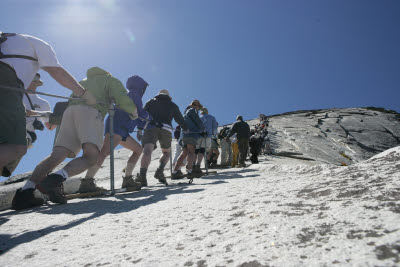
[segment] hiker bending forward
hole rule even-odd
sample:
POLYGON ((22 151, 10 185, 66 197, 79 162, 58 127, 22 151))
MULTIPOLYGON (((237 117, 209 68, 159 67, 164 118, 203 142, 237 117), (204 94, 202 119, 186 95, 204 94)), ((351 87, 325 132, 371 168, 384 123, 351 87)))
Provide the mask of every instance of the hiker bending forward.
MULTIPOLYGON (((41 69, 49 73, 58 83, 74 92, 77 96, 81 96, 85 97, 85 90, 77 82, 59 63, 51 46, 42 40, 32 36, 20 34, 0 33, 0 88, 0 119, 0 170, 3 174, 3 167, 15 160, 22 157, 27 152, 26 125, 26 112, 23 103, 23 92, 7 89, 3 87, 10 87, 18 89, 27 89, 39 69, 41 69)), ((33 197, 33 189, 24 192, 25 197, 29 199, 33 197)), ((39 203, 43 203, 43 201, 38 199, 39 203)))
POLYGON ((184 131, 188 129, 187 128, 182 115, 177 105, 173 103, 168 91, 163 89, 154 98, 149 100, 145 105, 144 110, 148 112, 152 118, 152 121, 144 131, 142 142, 142 146, 144 147, 143 154, 141 161, 140 173, 137 174, 136 182, 140 182, 143 187, 148 185, 146 176, 148 167, 151 161, 151 155, 155 148, 157 141, 159 141, 162 151, 162 156, 159 162, 159 166, 156 171, 154 177, 163 183, 167 183, 163 172, 165 167, 169 160, 172 137, 172 131, 173 129, 171 124, 173 119, 181 126, 184 131))
MULTIPOLYGON (((130 190, 141 190, 141 184, 133 180, 132 172, 143 150, 142 146, 132 137, 129 135, 134 131, 137 126, 138 128, 138 139, 140 139, 140 133, 145 126, 146 128, 147 122, 141 119, 151 119, 150 115, 145 111, 143 109, 142 98, 146 90, 148 83, 138 76, 134 75, 127 80, 126 85, 128 91, 128 95, 137 107, 139 119, 132 120, 130 115, 122 109, 118 108, 115 109, 113 135, 114 150, 119 144, 132 151, 132 155, 129 158, 125 170, 125 176, 123 177, 122 188, 130 188, 130 190)), ((110 153, 110 118, 107 117, 106 122, 104 142, 98 158, 96 164, 87 171, 85 178, 81 180, 81 184, 79 190, 80 193, 99 191, 106 190, 95 185, 94 178, 96 174, 102 165, 105 159, 110 153)))
POLYGON ((104 117, 108 111, 108 104, 113 98, 117 106, 129 113, 133 119, 137 119, 137 109, 131 99, 127 96, 126 91, 121 82, 109 73, 97 67, 92 67, 87 72, 87 78, 79 82, 87 91, 93 97, 85 102, 78 100, 74 100, 70 101, 68 106, 64 113, 59 132, 51 155, 41 162, 35 169, 31 177, 22 189, 17 190, 13 200, 13 208, 18 209, 32 207, 35 203, 30 199, 25 199, 21 192, 24 188, 37 186, 40 191, 48 195, 51 202, 63 204, 67 202, 63 192, 62 182, 72 176, 82 173, 95 164, 103 143, 104 117), (68 163, 60 170, 54 173, 50 173, 53 169, 61 163, 68 157, 73 158, 77 156, 81 149, 83 149, 83 153, 81 157, 76 158, 68 163))
POLYGON ((179 179, 183 178, 183 172, 182 174, 181 169, 184 160, 187 156, 187 177, 190 179, 198 177, 202 177, 200 173, 195 173, 193 170, 193 166, 196 160, 196 156, 195 151, 198 141, 201 136, 206 137, 207 135, 203 123, 200 119, 198 115, 198 111, 203 107, 198 100, 193 100, 186 110, 184 116, 185 122, 188 127, 189 131, 185 132, 182 140, 184 149, 178 159, 171 178, 174 179, 179 179))

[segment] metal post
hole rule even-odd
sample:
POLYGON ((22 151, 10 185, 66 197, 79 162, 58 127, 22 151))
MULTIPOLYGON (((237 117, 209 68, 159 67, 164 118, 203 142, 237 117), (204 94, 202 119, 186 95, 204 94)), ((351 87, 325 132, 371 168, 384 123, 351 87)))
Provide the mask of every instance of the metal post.
POLYGON ((173 168, 172 159, 172 142, 171 140, 170 154, 169 152, 170 156, 170 168, 171 178, 172 176, 173 171, 172 166, 173 168))
POLYGON ((110 130, 109 128, 110 138, 110 183, 111 195, 114 195, 115 193, 114 178, 114 142, 113 138, 114 134, 113 128, 114 124, 113 119, 114 121, 114 101, 112 100, 110 104, 109 110, 109 114, 110 120, 109 119, 110 125, 109 123, 110 130))
POLYGON ((205 141, 205 148, 204 159, 206 171, 207 176, 208 174, 208 170, 207 155, 207 148, 208 150, 207 143, 207 137, 204 137, 205 141))

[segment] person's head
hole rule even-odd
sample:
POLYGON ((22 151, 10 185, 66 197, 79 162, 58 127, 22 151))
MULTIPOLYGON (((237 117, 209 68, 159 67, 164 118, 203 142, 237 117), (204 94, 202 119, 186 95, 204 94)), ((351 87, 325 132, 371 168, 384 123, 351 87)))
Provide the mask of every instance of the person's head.
POLYGON ((236 118, 237 121, 243 121, 243 117, 240 115, 239 114, 236 118))
POLYGON ((191 103, 192 108, 195 108, 197 111, 201 109, 202 108, 204 107, 200 104, 199 100, 193 100, 191 103))
POLYGON ((134 75, 129 78, 128 79, 126 83, 126 88, 130 91, 139 91, 141 96, 143 96, 148 86, 148 84, 144 79, 137 75, 134 75))
POLYGON ((43 85, 43 81, 40 78, 40 74, 38 73, 36 73, 30 85, 28 86, 27 90, 36 91, 37 87, 41 86, 43 85))
POLYGON ((201 113, 202 114, 208 114, 208 109, 204 107, 203 108, 202 107, 200 111, 201 113))
POLYGON ((159 91, 158 95, 167 95, 172 101, 172 97, 169 95, 169 91, 165 89, 163 89, 159 91))

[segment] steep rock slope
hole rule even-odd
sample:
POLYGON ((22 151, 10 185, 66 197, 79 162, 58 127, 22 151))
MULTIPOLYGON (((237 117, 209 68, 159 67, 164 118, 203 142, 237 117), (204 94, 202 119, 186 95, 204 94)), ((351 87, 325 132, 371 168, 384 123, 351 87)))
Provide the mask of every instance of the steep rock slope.
MULTIPOLYGON (((313 160, 338 165, 348 165, 363 161, 381 152, 394 147, 400 145, 400 114, 382 109, 376 108, 344 108, 342 109, 332 109, 301 111, 292 112, 271 116, 268 129, 272 147, 276 155, 289 156, 313 160)), ((253 120, 249 122, 252 126, 257 123, 257 120, 253 120)))

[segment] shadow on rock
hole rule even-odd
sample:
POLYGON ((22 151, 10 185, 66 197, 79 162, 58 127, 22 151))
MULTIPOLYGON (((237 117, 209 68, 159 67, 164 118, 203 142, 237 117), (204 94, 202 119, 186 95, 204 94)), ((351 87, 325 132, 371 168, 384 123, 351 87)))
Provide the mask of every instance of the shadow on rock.
MULTIPOLYGON (((24 211, 22 212, 27 213, 32 212, 32 210, 49 215, 68 214, 72 215, 85 214, 91 214, 90 216, 69 222, 62 225, 52 225, 39 230, 25 232, 19 235, 0 235, 0 256, 15 247, 21 244, 28 243, 48 234, 63 230, 67 230, 87 221, 100 217, 106 214, 119 214, 131 211, 141 207, 159 202, 166 199, 166 196, 174 194, 180 194, 195 193, 205 190, 203 189, 192 189, 186 190, 188 186, 183 186, 179 187, 151 190, 144 190, 137 192, 114 195, 115 198, 124 201, 117 201, 107 198, 103 198, 89 199, 63 205, 50 205, 24 211)), ((18 213, 14 211, 1 215, 12 215, 18 213)), ((5 218, 1 218, 2 221, 9 220, 5 218)))

